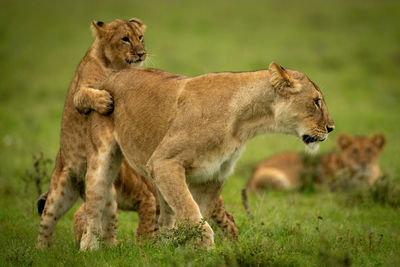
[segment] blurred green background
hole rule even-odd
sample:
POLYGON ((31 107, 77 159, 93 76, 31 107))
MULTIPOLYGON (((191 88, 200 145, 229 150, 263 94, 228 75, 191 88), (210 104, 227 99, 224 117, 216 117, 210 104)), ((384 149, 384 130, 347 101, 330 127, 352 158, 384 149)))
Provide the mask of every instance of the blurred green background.
MULTIPOLYGON (((45 157, 54 159, 58 150, 61 118, 66 91, 78 64, 93 40, 89 27, 91 20, 111 21, 117 18, 125 19, 140 17, 148 27, 145 36, 146 46, 149 56, 145 66, 157 68, 189 76, 210 72, 266 69, 272 60, 286 67, 306 73, 322 90, 331 115, 335 121, 336 129, 321 147, 322 152, 335 148, 335 137, 341 133, 368 135, 380 132, 387 136, 387 144, 381 156, 381 169, 397 182, 400 172, 400 122, 400 1, 365 1, 297 1, 293 0, 275 1, 153 1, 43 1, 2 1, 0 12, 0 231, 4 234, 0 244, 11 248, 16 254, 4 262, 27 264, 24 257, 18 259, 17 254, 30 255, 32 263, 39 264, 41 255, 51 258, 46 264, 54 264, 63 257, 55 250, 48 254, 35 251, 33 245, 38 229, 39 219, 35 212, 34 202, 37 196, 32 185, 26 187, 23 178, 32 166, 32 154, 44 153, 45 157)), ((389 207, 364 208, 341 206, 330 193, 312 195, 274 193, 249 197, 260 217, 268 227, 283 227, 281 221, 285 225, 307 224, 307 218, 314 218, 318 212, 331 218, 329 229, 335 226, 354 229, 361 236, 367 235, 368 229, 385 232, 385 246, 380 251, 370 252, 361 248, 342 248, 338 254, 353 250, 351 260, 359 264, 393 263, 398 257, 393 257, 399 250, 399 212, 389 207)), ((244 236, 249 235, 251 244, 239 243, 237 250, 242 246, 261 246, 250 237, 260 229, 249 226, 238 196, 254 166, 266 157, 282 151, 303 149, 302 143, 295 137, 278 135, 258 137, 251 141, 238 164, 236 174, 227 181, 223 194, 228 208, 235 216, 244 236)), ((71 212, 60 222, 55 234, 56 247, 68 242, 69 253, 57 263, 68 264, 77 250, 73 247, 71 212)), ((317 252, 313 252, 314 235, 299 246, 310 247, 310 251, 293 255, 288 252, 270 249, 283 257, 281 264, 302 264, 318 262, 317 252)), ((121 214, 120 239, 131 242, 137 219, 136 214, 121 214)), ((220 250, 212 252, 210 258, 200 253, 208 263, 213 264, 228 257, 223 255, 228 245, 222 242, 220 250)), ((102 258, 93 257, 73 264, 103 263, 102 258)), ((329 242, 336 239, 336 232, 330 232, 326 238, 329 242)), ((270 232, 268 242, 280 239, 270 232)), ((156 264, 157 260, 151 259, 140 264, 156 264)), ((175 252, 160 250, 161 255, 172 253, 176 259, 175 252)), ((188 263, 188 257, 182 256, 184 260, 176 265, 188 263)), ((197 258, 189 257, 195 264, 197 258)), ((125 263, 112 261, 116 265, 125 263)), ((114 252, 104 252, 103 256, 114 252)))

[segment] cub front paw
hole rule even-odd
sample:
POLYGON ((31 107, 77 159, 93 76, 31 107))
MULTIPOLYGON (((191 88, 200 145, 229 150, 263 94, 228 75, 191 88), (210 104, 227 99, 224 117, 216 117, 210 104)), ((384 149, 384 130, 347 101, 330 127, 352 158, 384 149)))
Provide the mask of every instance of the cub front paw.
POLYGON ((80 244, 80 250, 83 251, 89 250, 91 251, 100 249, 99 248, 99 242, 97 236, 98 234, 88 232, 90 233, 85 233, 82 237, 80 244))
POLYGON ((94 98, 94 110, 103 115, 107 115, 111 114, 114 108, 114 104, 112 96, 106 91, 102 90, 98 90, 94 98))

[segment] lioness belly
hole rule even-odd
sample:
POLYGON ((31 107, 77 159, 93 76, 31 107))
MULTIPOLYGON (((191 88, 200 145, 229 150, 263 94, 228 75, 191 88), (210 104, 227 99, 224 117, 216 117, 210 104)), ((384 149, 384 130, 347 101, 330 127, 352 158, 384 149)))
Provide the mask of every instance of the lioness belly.
POLYGON ((228 176, 232 174, 234 170, 235 165, 243 150, 245 146, 242 146, 234 151, 234 152, 227 156, 214 157, 210 157, 199 164, 199 166, 192 171, 188 173, 187 178, 187 183, 203 183, 211 181, 215 181, 224 182, 228 176))

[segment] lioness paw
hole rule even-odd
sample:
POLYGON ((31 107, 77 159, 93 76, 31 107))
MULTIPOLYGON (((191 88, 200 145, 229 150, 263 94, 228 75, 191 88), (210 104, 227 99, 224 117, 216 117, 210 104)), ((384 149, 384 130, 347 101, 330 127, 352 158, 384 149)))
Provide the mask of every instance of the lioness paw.
POLYGON ((106 115, 111 114, 114 108, 114 104, 112 96, 106 91, 102 90, 98 90, 94 98, 94 102, 93 109, 99 113, 103 115, 106 115))

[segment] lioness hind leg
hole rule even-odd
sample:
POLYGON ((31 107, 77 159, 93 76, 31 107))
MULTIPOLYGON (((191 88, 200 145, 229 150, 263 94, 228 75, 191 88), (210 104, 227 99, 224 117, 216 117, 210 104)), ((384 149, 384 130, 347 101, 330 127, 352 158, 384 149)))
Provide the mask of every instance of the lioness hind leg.
POLYGON ((237 240, 239 232, 234 220, 233 215, 226 211, 223 200, 221 196, 219 196, 219 198, 217 202, 217 204, 211 216, 212 219, 223 232, 227 238, 231 239, 232 240, 237 240))
MULTIPOLYGON (((200 223, 202 219, 199 207, 194 200, 186 184, 185 169, 178 161, 172 160, 156 160, 153 158, 148 164, 149 169, 150 169, 156 185, 161 195, 172 210, 178 220, 182 221, 186 219, 193 223, 200 223)), ((207 222, 203 226, 205 233, 201 242, 198 243, 201 245, 210 246, 214 246, 214 234, 207 222)), ((160 213, 160 221, 162 215, 160 213)))
POLYGON ((78 197, 79 193, 73 185, 71 180, 69 176, 69 172, 66 170, 59 171, 57 167, 53 172, 51 180, 51 184, 48 196, 46 200, 44 209, 41 218, 39 234, 36 244, 36 248, 42 248, 49 247, 51 242, 52 234, 58 221, 72 206, 76 201, 78 197))

